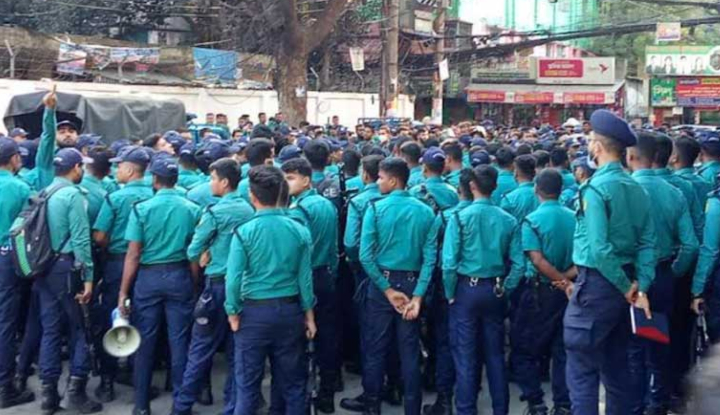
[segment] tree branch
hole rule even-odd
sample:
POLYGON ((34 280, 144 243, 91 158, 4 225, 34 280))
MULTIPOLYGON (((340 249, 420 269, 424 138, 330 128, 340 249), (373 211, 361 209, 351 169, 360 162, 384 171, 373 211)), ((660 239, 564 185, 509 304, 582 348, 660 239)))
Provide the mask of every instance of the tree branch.
POLYGON ((644 3, 662 6, 684 6, 699 7, 716 11, 720 11, 720 3, 702 2, 687 1, 677 0, 679 1, 671 0, 632 0, 636 2, 644 3))
POLYGON ((329 35, 334 29, 338 20, 355 0, 328 0, 328 1, 322 14, 309 29, 305 31, 305 40, 309 52, 318 47, 329 35))
POLYGON ((297 0, 279 0, 278 2, 280 6, 285 23, 287 29, 285 35, 288 39, 295 47, 299 46, 297 42, 305 43, 303 37, 305 33, 303 31, 300 27, 297 15, 297 0))

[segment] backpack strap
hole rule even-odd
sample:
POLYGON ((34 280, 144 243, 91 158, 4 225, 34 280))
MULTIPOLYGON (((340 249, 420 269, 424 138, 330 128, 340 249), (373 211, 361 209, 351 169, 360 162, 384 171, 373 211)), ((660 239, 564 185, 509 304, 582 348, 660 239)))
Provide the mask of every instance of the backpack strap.
POLYGON ((463 242, 463 238, 464 228, 459 215, 459 210, 454 210, 453 215, 457 223, 459 232, 459 242, 458 259, 458 263, 462 260, 463 242))
POLYGON ((433 210, 436 215, 442 211, 434 196, 429 192, 425 183, 420 184, 420 195, 422 195, 422 199, 428 203, 433 210))
POLYGON ((588 181, 587 183, 578 190, 578 214, 584 216, 585 212, 585 206, 584 208, 583 198, 584 190, 588 190, 592 191, 598 195, 605 205, 607 217, 610 218, 611 214, 609 202, 605 197, 603 197, 602 193, 588 181))
MULTIPOLYGON (((47 204, 50 198, 56 193, 63 188, 70 187, 70 185, 62 184, 55 187, 48 191, 46 189, 42 190, 40 194, 44 199, 47 204)), ((52 264, 56 261, 59 254, 65 247, 71 238, 70 231, 67 235, 63 240, 56 254, 52 264)))

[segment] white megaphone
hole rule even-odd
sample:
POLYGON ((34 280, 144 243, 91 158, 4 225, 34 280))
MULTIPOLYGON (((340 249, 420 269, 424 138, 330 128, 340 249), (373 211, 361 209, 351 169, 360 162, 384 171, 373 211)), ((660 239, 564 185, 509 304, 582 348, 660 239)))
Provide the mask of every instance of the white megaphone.
POLYGON ((110 355, 117 358, 122 358, 127 357, 136 352, 140 345, 141 341, 141 336, 137 329, 130 325, 129 320, 122 316, 117 307, 112 314, 112 328, 103 336, 103 346, 106 352, 110 355))

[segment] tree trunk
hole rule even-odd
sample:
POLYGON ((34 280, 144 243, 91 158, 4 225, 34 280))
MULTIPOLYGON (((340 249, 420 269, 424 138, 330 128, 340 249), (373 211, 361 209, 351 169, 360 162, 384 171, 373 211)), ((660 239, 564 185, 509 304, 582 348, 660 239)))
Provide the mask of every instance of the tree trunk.
POLYGON ((301 48, 293 48, 285 42, 280 42, 276 62, 278 75, 277 80, 277 89, 279 104, 279 110, 283 112, 288 123, 292 126, 298 126, 300 122, 307 120, 307 97, 308 81, 307 74, 308 54, 301 48))

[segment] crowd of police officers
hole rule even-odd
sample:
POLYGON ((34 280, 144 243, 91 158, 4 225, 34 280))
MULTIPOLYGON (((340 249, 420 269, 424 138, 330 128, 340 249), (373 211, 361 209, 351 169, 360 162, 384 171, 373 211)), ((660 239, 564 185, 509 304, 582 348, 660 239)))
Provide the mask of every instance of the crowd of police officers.
POLYGON ((355 327, 363 394, 339 402, 347 410, 380 415, 382 402, 404 406, 406 415, 475 414, 484 371, 494 415, 509 414, 509 379, 519 384, 529 415, 598 415, 600 382, 605 387, 605 414, 665 414, 679 409, 688 397, 682 380, 690 365, 690 331, 695 313, 702 313, 706 303, 711 340, 720 337, 720 278, 716 275, 720 241, 720 199, 714 190, 720 167, 720 139, 715 133, 668 135, 654 131, 636 131, 610 111, 597 110, 585 126, 583 140, 493 133, 489 125, 436 139, 421 128, 412 135, 385 139, 360 134, 347 141, 289 134, 284 137, 223 140, 211 134, 196 143, 175 132, 151 136, 138 146, 122 140, 106 147, 79 133, 71 122, 56 122, 56 94, 44 97, 43 131, 32 158, 21 140, 0 137, 0 407, 6 408, 35 400, 26 383, 36 359, 42 414, 58 412, 63 388, 66 408, 84 414, 102 412, 102 404, 115 400, 115 382, 134 385, 134 415, 151 414, 150 401, 159 393, 152 385, 153 369, 164 360, 173 395, 173 414, 190 414, 195 403, 212 400, 209 381, 214 355, 223 350, 229 369, 224 391, 224 414, 253 415, 265 402, 260 392, 268 360, 272 379, 269 414, 307 414, 308 340, 312 343, 321 381, 312 405, 321 413, 335 412, 335 393, 342 389, 343 338, 355 327), (10 226, 35 192, 48 193, 47 224, 56 258, 46 276, 22 281, 14 271, 8 239, 10 226), (114 308, 130 319, 142 337, 138 351, 123 365, 95 345, 109 328, 114 308), (630 305, 647 315, 662 313, 671 319, 670 346, 631 335, 630 305), (94 338, 88 335, 79 304, 91 306, 94 338), (547 406, 541 381, 550 372, 553 405, 547 406), (429 385, 438 393, 435 403, 423 406, 423 388, 429 385), (92 399, 85 390, 92 371, 101 377, 92 399), (68 386, 60 388, 63 353, 69 360, 68 386), (351 322, 342 311, 353 298, 351 322), (339 288, 351 280, 351 298, 339 288))

